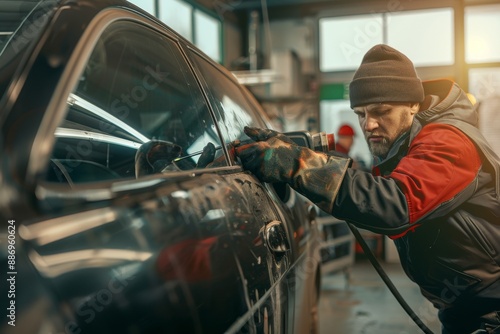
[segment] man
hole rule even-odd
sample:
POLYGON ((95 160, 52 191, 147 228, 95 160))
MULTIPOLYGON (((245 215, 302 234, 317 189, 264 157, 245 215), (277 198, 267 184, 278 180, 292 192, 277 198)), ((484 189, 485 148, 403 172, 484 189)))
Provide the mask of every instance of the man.
POLYGON ((376 45, 366 53, 350 85, 350 103, 357 115, 375 162, 372 173, 348 168, 348 160, 296 146, 284 135, 268 130, 247 128, 246 133, 257 142, 237 147, 236 152, 244 166, 265 182, 286 182, 313 201, 322 209, 338 218, 374 232, 389 235, 396 244, 402 265, 408 276, 420 286, 422 294, 431 301, 438 310, 444 333, 470 333, 481 328, 498 334, 500 322, 500 167, 499 160, 476 127, 477 116, 465 93, 453 82, 446 80, 423 82, 418 78, 412 63, 405 55, 386 45, 376 45))
POLYGON ((354 135, 355 135, 354 131, 352 127, 346 124, 345 124, 341 126, 340 126, 338 131, 336 140, 335 151, 342 153, 346 155, 349 155, 350 150, 354 142, 354 135))

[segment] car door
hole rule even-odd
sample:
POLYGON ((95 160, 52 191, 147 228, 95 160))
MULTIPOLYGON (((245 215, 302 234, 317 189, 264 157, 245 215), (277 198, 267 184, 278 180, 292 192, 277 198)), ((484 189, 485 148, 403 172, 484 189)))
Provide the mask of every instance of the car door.
MULTIPOLYGON (((315 224, 315 215, 316 209, 312 203, 283 183, 262 184, 263 188, 268 196, 272 199, 273 206, 280 216, 280 221, 286 231, 291 242, 288 256, 289 268, 285 274, 276 276, 281 287, 280 291, 281 296, 274 298, 287 308, 287 324, 288 332, 301 333, 317 331, 317 303, 319 295, 320 277, 317 228, 315 224)), ((243 132, 244 126, 251 126, 265 128, 270 127, 269 123, 265 114, 253 97, 246 89, 237 83, 233 75, 224 69, 216 66, 195 49, 189 47, 187 53, 202 77, 211 102, 216 110, 216 115, 224 140, 227 145, 234 141, 244 142, 249 139, 243 132)), ((230 154, 230 159, 237 164, 238 162, 234 154, 230 154)), ((283 266, 278 260, 276 261, 276 270, 283 266)), ((252 182, 259 182, 254 177, 252 182)))
MULTIPOLYGON (((250 288, 250 298, 253 304, 264 305, 256 310, 255 318, 272 320, 269 308, 275 309, 275 316, 280 315, 282 319, 273 319, 290 331, 293 323, 293 312, 290 312, 290 304, 293 300, 294 296, 288 292, 290 283, 285 276, 294 261, 295 252, 292 241, 295 230, 292 224, 300 221, 283 211, 284 207, 279 199, 270 190, 269 185, 263 184, 251 174, 246 173, 242 174, 238 173, 237 177, 244 181, 242 185, 247 197, 254 197, 258 204, 253 215, 264 215, 264 220, 269 222, 263 231, 271 250, 267 255, 267 267, 275 285, 270 291, 259 283, 254 274, 256 269, 253 265, 241 268, 250 288), (270 221, 269 214, 276 218, 270 221), (272 211, 266 213, 267 209, 272 211)), ((198 71, 200 78, 215 111, 216 119, 228 150, 230 161, 234 164, 238 164, 231 146, 233 142, 238 141, 242 142, 250 140, 243 132, 245 126, 267 127, 262 114, 254 112, 243 92, 242 87, 232 81, 212 62, 207 59, 198 51, 188 47, 186 52, 198 71)), ((246 247, 242 247, 255 255, 258 251, 259 245, 252 240, 252 236, 258 234, 257 227, 253 226, 254 232, 246 234, 246 247)))
MULTIPOLYGON (((45 82, 38 76, 29 77, 22 86, 22 96, 37 96, 41 83, 44 83, 45 104, 37 104, 37 112, 43 114, 26 156, 26 180, 33 180, 32 213, 15 212, 24 217, 18 229, 24 255, 35 272, 22 286, 44 286, 43 294, 54 306, 58 320, 51 316, 39 319, 38 328, 49 328, 53 333, 172 333, 249 332, 280 332, 284 323, 285 305, 274 299, 284 294, 279 292, 278 278, 288 269, 288 238, 279 216, 262 186, 228 158, 227 148, 220 139, 217 121, 178 43, 178 37, 150 20, 118 7, 94 12, 93 15, 82 15, 82 7, 65 5, 41 45, 39 62, 57 61, 61 70, 45 82), (76 30, 78 34, 67 35, 68 30, 76 30)), ((19 289, 26 306, 36 302, 26 289, 19 289)), ((20 322, 29 320, 28 306, 19 310, 20 322)), ((36 101, 17 101, 13 109, 36 104, 36 101)), ((86 8, 86 14, 92 14, 93 8, 86 8)))

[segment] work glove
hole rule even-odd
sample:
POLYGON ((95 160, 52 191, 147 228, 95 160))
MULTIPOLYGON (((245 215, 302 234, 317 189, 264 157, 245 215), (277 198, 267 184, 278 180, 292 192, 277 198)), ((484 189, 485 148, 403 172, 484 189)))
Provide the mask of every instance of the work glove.
MULTIPOLYGON (((197 162, 195 167, 190 167, 186 168, 182 167, 186 164, 183 164, 184 159, 182 157, 178 159, 174 160, 175 165, 177 165, 181 170, 185 170, 194 168, 198 169, 207 168, 213 168, 227 166, 226 156, 224 154, 221 147, 215 147, 214 143, 208 142, 205 146, 201 152, 197 162), (217 152, 218 150, 221 150, 218 155, 217 152)), ((228 150, 230 147, 228 145, 228 150)))
POLYGON ((244 131, 254 142, 235 147, 236 154, 240 159, 244 168, 250 171, 263 182, 285 182, 319 206, 324 211, 332 213, 334 201, 350 162, 349 158, 333 156, 296 145, 293 141, 284 135, 273 130, 245 127, 244 131))
POLYGON ((203 150, 198 160, 196 169, 197 168, 205 168, 214 162, 216 152, 216 148, 213 143, 209 142, 203 149, 203 150))
POLYGON ((159 140, 152 140, 141 145, 137 151, 135 157, 135 170, 136 178, 141 176, 159 173, 176 158, 180 156, 182 149, 180 146, 170 142, 159 140))

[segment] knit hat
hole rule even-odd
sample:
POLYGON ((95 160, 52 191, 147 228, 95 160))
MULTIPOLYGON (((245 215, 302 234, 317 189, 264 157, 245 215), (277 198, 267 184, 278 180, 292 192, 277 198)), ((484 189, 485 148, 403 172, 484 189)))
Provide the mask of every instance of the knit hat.
POLYGON ((420 79, 417 75, 413 64, 410 59, 397 50, 387 45, 379 44, 371 48, 364 56, 361 65, 355 73, 349 89, 351 108, 373 103, 392 102, 422 102, 424 99, 424 93, 422 84, 420 79))
POLYGON ((350 126, 345 124, 340 127, 338 131, 338 136, 354 136, 355 134, 353 128, 350 126))

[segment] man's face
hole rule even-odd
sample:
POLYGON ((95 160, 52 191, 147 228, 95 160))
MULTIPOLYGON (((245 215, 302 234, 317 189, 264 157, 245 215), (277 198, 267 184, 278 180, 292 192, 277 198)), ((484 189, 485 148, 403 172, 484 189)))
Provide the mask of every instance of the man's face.
POLYGON ((407 103, 377 103, 354 108, 354 111, 358 116, 359 121, 370 150, 373 155, 383 158, 385 158, 396 139, 405 132, 410 129, 415 113, 418 112, 419 105, 407 103))

